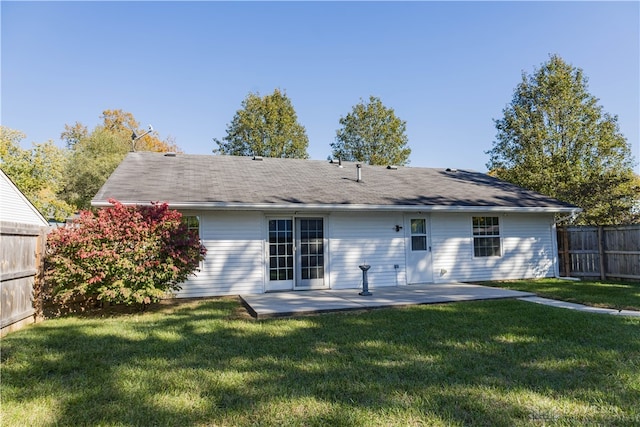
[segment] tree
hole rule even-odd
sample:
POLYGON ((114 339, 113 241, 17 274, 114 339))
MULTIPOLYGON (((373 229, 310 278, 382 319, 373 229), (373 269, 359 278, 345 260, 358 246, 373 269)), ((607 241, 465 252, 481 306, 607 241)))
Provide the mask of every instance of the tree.
MULTIPOLYGON (((131 113, 116 108, 116 110, 104 110, 101 116, 102 124, 95 127, 93 132, 103 130, 114 135, 117 135, 122 144, 130 152, 132 148, 132 134, 142 136, 139 140, 135 141, 135 151, 141 151, 164 152, 173 152, 180 151, 179 147, 175 144, 172 138, 168 138, 164 141, 160 140, 157 131, 148 132, 140 127, 139 123, 131 113)), ((65 130, 61 135, 61 139, 66 142, 67 148, 73 149, 78 142, 91 137, 91 134, 83 124, 77 122, 73 125, 65 125, 65 130)))
POLYGON ((65 125, 65 131, 60 135, 70 151, 68 166, 65 172, 66 180, 62 194, 64 200, 83 209, 89 208, 91 199, 124 158, 134 147, 131 134, 142 136, 135 141, 135 150, 160 152, 179 151, 178 147, 169 139, 161 142, 155 130, 144 135, 146 131, 142 129, 132 114, 119 110, 105 110, 101 116, 102 124, 95 127, 90 133, 83 124, 76 122, 73 126, 65 125))
POLYGON ((67 202, 73 204, 81 209, 88 209, 92 199, 130 150, 119 135, 102 128, 97 128, 87 137, 82 139, 76 143, 70 153, 69 161, 65 172, 66 180, 62 195, 67 202))
POLYGON ((39 144, 34 144, 32 150, 25 150, 20 147, 20 141, 25 138, 25 134, 0 125, 0 165, 4 171, 27 198, 40 212, 45 218, 60 221, 64 221, 76 211, 76 207, 63 201, 59 194, 64 184, 64 173, 67 162, 67 155, 66 151, 54 145, 52 141, 39 144))
POLYGON ((197 270, 206 253, 196 233, 188 228, 179 212, 169 209, 167 204, 154 204, 150 206, 125 206, 114 200, 110 200, 113 206, 95 212, 82 210, 79 217, 72 225, 55 229, 48 235, 48 245, 45 263, 45 278, 50 287, 53 300, 63 305, 78 298, 125 304, 136 303, 146 305, 157 301, 169 292, 179 290, 181 283, 197 270))
POLYGON ((584 224, 607 224, 627 222, 632 214, 632 208, 638 201, 639 182, 633 171, 633 161, 630 148, 624 136, 620 133, 617 118, 603 111, 596 98, 588 92, 587 79, 581 69, 572 66, 557 55, 553 56, 530 76, 523 72, 521 82, 515 90, 512 101, 503 111, 505 117, 494 121, 498 132, 492 149, 486 152, 491 156, 487 166, 493 175, 521 186, 576 205, 584 210, 575 223, 584 224))
POLYGON ((361 99, 360 103, 354 106, 352 112, 340 118, 339 122, 343 127, 337 131, 335 142, 331 143, 332 155, 343 160, 363 162, 373 165, 404 165, 408 163, 411 150, 408 146, 408 138, 406 134, 406 122, 397 117, 393 109, 385 107, 379 98, 370 96, 367 104, 361 99))
POLYGON ((170 137, 164 141, 160 140, 156 131, 147 132, 141 128, 139 123, 131 113, 118 109, 116 110, 105 110, 101 117, 103 120, 102 128, 115 134, 119 134, 131 144, 132 140, 132 135, 142 136, 139 140, 135 141, 135 151, 141 151, 164 152, 176 152, 180 151, 170 137))
POLYGON ((286 94, 277 89, 272 94, 262 97, 258 94, 251 93, 243 100, 241 109, 237 111, 231 122, 227 127, 227 134, 222 140, 214 139, 218 147, 214 152, 225 155, 233 155, 246 156, 253 155, 282 158, 308 158, 308 139, 305 128, 299 123, 293 106, 286 94))
POLYGON ((61 139, 65 141, 67 148, 71 150, 81 141, 89 137, 89 133, 87 127, 78 122, 72 125, 65 124, 65 131, 61 135, 61 139))

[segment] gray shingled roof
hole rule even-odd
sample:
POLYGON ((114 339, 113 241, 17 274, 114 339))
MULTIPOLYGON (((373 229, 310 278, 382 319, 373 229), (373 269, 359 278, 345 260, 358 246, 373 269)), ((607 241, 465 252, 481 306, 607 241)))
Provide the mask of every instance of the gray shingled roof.
POLYGON ((93 206, 104 206, 112 198, 124 203, 145 204, 154 201, 166 202, 174 208, 264 209, 275 208, 302 210, 307 209, 458 210, 486 210, 568 212, 575 210, 575 206, 529 191, 481 173, 468 171, 449 171, 442 169, 403 167, 392 169, 380 166, 362 165, 362 182, 356 182, 356 163, 343 162, 341 167, 328 161, 266 158, 255 161, 250 157, 177 154, 172 157, 160 153, 136 152, 129 154, 109 178, 92 201, 93 206))

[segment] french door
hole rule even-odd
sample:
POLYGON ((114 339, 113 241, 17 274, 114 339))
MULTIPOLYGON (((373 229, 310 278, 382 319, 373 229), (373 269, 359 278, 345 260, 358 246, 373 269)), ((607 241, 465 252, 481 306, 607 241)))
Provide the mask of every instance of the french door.
POLYGON ((324 287, 325 261, 324 219, 318 218, 268 218, 268 271, 266 291, 290 290, 294 289, 298 290, 318 288, 324 287))
POLYGON ((268 244, 269 250, 267 291, 290 290, 293 288, 294 277, 293 234, 293 225, 291 219, 268 219, 268 244))
POLYGON ((296 276, 295 289, 304 289, 324 287, 324 222, 322 218, 296 218, 296 276))

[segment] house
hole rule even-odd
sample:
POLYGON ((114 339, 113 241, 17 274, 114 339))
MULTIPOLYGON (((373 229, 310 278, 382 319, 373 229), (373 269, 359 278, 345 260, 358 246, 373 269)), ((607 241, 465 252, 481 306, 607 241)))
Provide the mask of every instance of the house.
POLYGON ((360 165, 354 163, 290 159, 135 152, 127 156, 92 200, 94 207, 108 207, 111 197, 125 204, 148 204, 153 201, 165 202, 183 213, 191 227, 197 228, 208 253, 199 273, 185 283, 177 296, 190 297, 320 289, 359 288, 362 283, 361 264, 369 264, 368 279, 370 288, 430 283, 545 277, 558 275, 555 215, 571 215, 578 210, 575 206, 526 190, 484 174, 462 170, 360 165))
POLYGON ((0 170, 0 337, 10 332, 35 321, 35 310, 33 302, 34 287, 38 276, 42 273, 42 254, 44 249, 48 224, 44 218, 2 170, 0 170))

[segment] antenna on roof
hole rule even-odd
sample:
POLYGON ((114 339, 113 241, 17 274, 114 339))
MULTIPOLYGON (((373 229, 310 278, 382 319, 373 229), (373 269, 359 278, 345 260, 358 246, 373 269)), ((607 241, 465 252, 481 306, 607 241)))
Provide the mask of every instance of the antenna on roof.
POLYGON ((148 130, 141 135, 139 136, 135 133, 135 129, 132 133, 131 137, 132 143, 131 152, 135 152, 135 145, 136 141, 140 139, 150 133, 154 130, 151 124, 148 125, 148 130))

